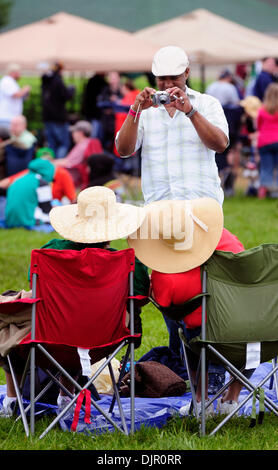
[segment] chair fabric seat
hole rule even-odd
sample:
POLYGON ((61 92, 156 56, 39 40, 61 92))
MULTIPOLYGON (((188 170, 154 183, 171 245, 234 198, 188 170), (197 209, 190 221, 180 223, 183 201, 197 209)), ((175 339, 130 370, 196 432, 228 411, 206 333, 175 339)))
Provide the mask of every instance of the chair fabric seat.
POLYGON ((27 344, 33 341, 48 344, 61 344, 89 349, 115 345, 130 336, 130 330, 125 326, 126 300, 128 296, 127 265, 131 263, 135 253, 127 251, 124 257, 122 251, 112 252, 99 249, 87 249, 81 251, 69 250, 62 251, 53 249, 32 251, 31 268, 31 279, 34 272, 38 275, 37 297, 43 299, 37 303, 36 320, 36 336, 32 341, 30 333, 20 344, 27 344), (78 279, 75 274, 78 269, 79 275, 78 279), (122 319, 119 323, 119 313, 122 319), (92 316, 94 320, 92 329, 92 316))

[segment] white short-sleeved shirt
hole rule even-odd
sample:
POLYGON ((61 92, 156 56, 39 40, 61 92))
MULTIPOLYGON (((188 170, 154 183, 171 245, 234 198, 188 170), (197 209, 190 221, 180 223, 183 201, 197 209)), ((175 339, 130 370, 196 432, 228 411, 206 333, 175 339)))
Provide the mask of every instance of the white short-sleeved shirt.
MULTIPOLYGON (((142 188, 145 204, 160 200, 185 200, 206 197, 212 197, 222 204, 224 196, 215 159, 215 152, 204 145, 200 139, 190 119, 182 112, 176 110, 174 117, 170 117, 163 105, 157 108, 152 107, 143 111, 140 116, 136 146, 135 150, 141 148, 142 168, 142 188)), ((211 96, 197 92, 187 87, 186 91, 192 104, 209 122, 222 130, 228 138, 228 126, 220 101, 211 96)))
POLYGON ((12 76, 7 75, 2 78, 0 82, 0 119, 9 121, 14 117, 22 114, 23 110, 23 98, 13 98, 13 95, 18 92, 20 88, 16 80, 12 76))

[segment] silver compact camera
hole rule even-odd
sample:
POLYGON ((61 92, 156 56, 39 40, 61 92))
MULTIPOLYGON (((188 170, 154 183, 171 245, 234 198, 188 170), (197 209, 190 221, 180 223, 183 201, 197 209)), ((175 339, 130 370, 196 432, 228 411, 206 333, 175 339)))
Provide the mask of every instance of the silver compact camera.
POLYGON ((169 104, 172 100, 169 94, 165 91, 159 91, 152 95, 151 94, 151 98, 154 105, 162 105, 169 104))

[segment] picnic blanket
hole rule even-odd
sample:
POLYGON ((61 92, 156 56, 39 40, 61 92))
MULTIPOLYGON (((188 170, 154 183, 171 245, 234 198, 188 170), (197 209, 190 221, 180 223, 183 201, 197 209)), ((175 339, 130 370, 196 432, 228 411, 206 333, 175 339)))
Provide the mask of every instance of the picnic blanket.
MULTIPOLYGON (((191 401, 191 393, 188 392, 180 397, 150 398, 135 398, 135 429, 138 430, 141 426, 154 427, 160 428, 167 424, 168 420, 175 416, 179 416, 179 409, 191 401)), ((82 410, 81 411, 77 428, 77 432, 89 434, 94 433, 100 433, 108 431, 113 432, 115 428, 106 422, 105 418, 92 406, 92 415, 90 424, 84 423, 84 414, 82 410)), ((271 363, 263 363, 255 371, 250 381, 257 385, 265 375, 272 367, 271 363)), ((40 414, 43 413, 55 413, 57 409, 56 405, 40 404, 36 404, 36 412, 40 414)), ((60 422, 61 429, 65 431, 70 431, 73 417, 73 413, 68 413, 60 422)), ((130 398, 122 398, 121 401, 126 418, 128 429, 130 426, 130 398)), ((250 416, 252 412, 252 399, 249 399, 239 413, 240 416, 250 416)), ((108 412, 112 397, 107 395, 101 395, 101 400, 97 403, 102 406, 106 412, 108 412)), ((272 399, 278 405, 278 401, 274 389, 269 389, 269 381, 264 385, 265 395, 272 399)), ((120 417, 117 405, 115 405, 113 417, 120 426, 120 417)), ((0 408, 6 391, 6 385, 0 386, 0 408)), ((249 394, 247 390, 243 389, 238 400, 241 401, 249 394)), ((226 374, 227 381, 230 374, 226 374)), ((257 403, 257 414, 259 411, 257 403)))

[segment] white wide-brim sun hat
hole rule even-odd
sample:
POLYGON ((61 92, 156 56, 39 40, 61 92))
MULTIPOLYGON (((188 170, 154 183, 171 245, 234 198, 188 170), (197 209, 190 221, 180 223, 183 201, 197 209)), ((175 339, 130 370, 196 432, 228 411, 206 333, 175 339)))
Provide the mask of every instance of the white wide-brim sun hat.
POLYGON ((218 244, 222 234, 223 226, 223 213, 221 205, 215 200, 211 198, 199 198, 188 201, 174 200, 176 201, 158 201, 145 206, 147 214, 140 228, 134 233, 128 237, 127 242, 130 247, 134 248, 136 257, 143 263, 151 269, 164 273, 178 273, 187 271, 201 265, 212 255, 218 244))
POLYGON ((138 229, 144 220, 146 213, 145 208, 117 202, 115 193, 110 189, 103 186, 96 186, 87 188, 78 194, 77 204, 58 206, 50 210, 50 222, 55 231, 66 239, 76 242, 83 243, 97 243, 114 240, 126 237, 138 229))

